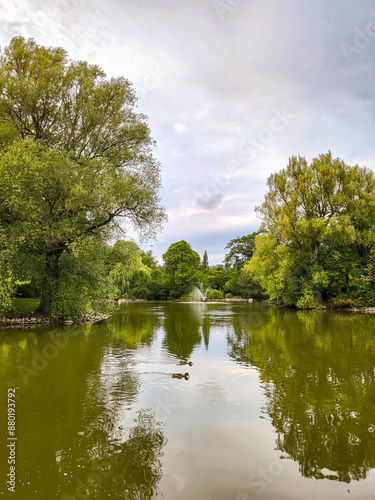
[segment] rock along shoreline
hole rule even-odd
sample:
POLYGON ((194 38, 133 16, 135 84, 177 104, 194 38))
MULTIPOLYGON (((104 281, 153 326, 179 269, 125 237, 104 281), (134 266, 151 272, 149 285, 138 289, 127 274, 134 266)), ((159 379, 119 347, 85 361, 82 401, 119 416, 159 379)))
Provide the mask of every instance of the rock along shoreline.
POLYGON ((343 310, 354 312, 370 313, 374 314, 375 312, 375 307, 371 306, 372 307, 363 306, 365 307, 357 307, 343 308, 343 310))
POLYGON ((0 327, 28 327, 39 326, 60 325, 87 324, 94 323, 109 318, 109 316, 104 314, 93 312, 88 312, 81 316, 81 317, 69 320, 61 320, 45 316, 34 315, 25 317, 6 317, 0 318, 0 327))

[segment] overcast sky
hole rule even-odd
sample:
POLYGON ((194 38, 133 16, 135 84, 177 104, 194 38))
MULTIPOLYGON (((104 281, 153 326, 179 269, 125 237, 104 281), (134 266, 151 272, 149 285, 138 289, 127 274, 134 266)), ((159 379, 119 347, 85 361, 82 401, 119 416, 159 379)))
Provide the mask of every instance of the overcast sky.
POLYGON ((263 201, 267 176, 285 167, 291 155, 302 155, 308 159, 330 150, 348 163, 373 168, 375 145, 374 109, 375 91, 375 2, 362 0, 47 0, 0 0, 0 46, 5 47, 13 36, 33 37, 39 44, 64 47, 72 58, 100 65, 109 76, 125 76, 132 82, 139 97, 138 110, 148 115, 153 138, 158 142, 154 153, 162 165, 163 188, 160 194, 170 219, 152 246, 154 254, 161 256, 171 243, 184 239, 201 255, 207 250, 210 264, 222 262, 227 241, 258 229, 260 222, 253 209, 263 201))

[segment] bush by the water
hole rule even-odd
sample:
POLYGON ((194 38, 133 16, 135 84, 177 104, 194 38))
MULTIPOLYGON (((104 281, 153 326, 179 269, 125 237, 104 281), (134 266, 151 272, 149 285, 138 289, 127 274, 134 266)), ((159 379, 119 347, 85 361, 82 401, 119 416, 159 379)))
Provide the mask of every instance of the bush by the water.
POLYGON ((223 297, 223 292, 219 290, 213 289, 212 289, 208 291, 207 296, 208 299, 222 299, 223 297))

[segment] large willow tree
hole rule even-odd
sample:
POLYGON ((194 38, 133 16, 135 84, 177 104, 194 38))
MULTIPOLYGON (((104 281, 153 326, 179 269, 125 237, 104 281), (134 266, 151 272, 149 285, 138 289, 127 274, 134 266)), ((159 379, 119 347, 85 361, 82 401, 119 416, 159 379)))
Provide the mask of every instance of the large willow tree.
MULTIPOLYGON (((81 286, 74 286, 70 298, 72 304, 78 294, 88 296, 97 287, 98 281, 89 269, 97 260, 102 243, 114 228, 130 223, 145 237, 152 237, 166 218, 158 196, 160 185, 160 166, 152 155, 153 141, 144 115, 135 113, 136 98, 130 83, 124 78, 108 78, 100 68, 83 62, 70 61, 64 49, 39 46, 32 39, 26 40, 20 37, 13 39, 0 56, 0 230, 5 242, 0 252, 12 253, 14 265, 13 275, 26 270, 38 284, 41 290, 40 308, 43 313, 61 316, 71 315, 68 308, 63 314, 57 304, 62 294, 69 295, 71 277, 81 286)), ((4 283, 10 276, 2 276, 4 283)))
POLYGON ((258 236, 255 254, 244 268, 257 278, 266 290, 272 302, 306 308, 314 308, 327 301, 337 305, 356 305, 375 304, 375 253, 375 177, 371 170, 357 166, 349 166, 340 158, 335 159, 329 152, 311 160, 310 164, 302 157, 291 157, 287 167, 278 173, 271 175, 267 182, 269 190, 262 205, 256 209, 263 222, 261 228, 262 235, 258 236))

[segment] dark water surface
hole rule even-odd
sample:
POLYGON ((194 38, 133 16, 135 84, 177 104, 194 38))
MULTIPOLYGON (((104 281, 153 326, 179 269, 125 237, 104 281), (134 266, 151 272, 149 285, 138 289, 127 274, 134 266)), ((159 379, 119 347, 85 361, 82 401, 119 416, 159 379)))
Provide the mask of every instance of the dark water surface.
POLYGON ((91 325, 21 330, 0 330, 0 472, 0 498, 29 499, 139 499, 194 500, 375 499, 375 316, 357 313, 297 311, 272 308, 263 303, 239 304, 136 303, 123 305, 112 319, 91 325), (8 455, 7 390, 16 386, 16 494, 7 491, 8 455), (189 380, 172 379, 172 373, 189 371, 189 380), (193 367, 176 366, 180 360, 193 360, 193 367))

